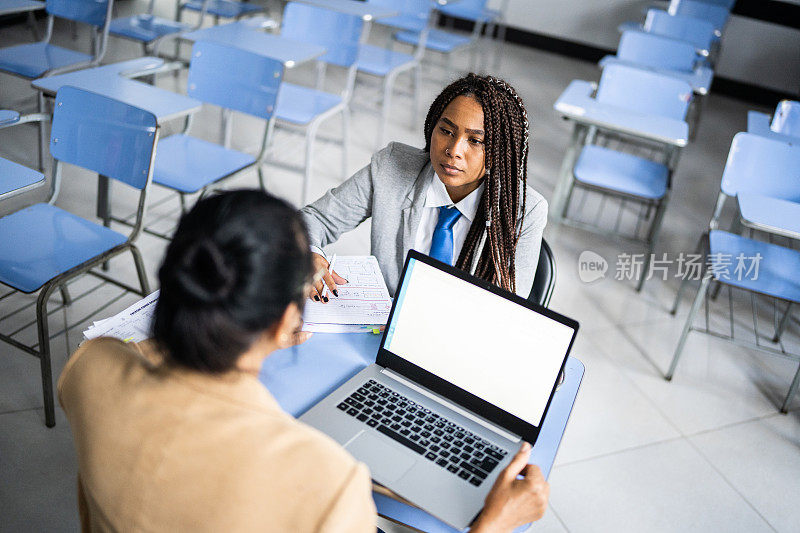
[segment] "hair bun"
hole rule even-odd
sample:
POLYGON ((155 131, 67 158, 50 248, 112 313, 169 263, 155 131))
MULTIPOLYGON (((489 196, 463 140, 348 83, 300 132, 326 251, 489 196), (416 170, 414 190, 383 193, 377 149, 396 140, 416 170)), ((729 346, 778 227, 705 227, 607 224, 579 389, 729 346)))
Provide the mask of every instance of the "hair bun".
POLYGON ((201 238, 188 246, 177 273, 176 280, 186 296, 195 303, 206 304, 219 304, 225 302, 231 295, 237 280, 237 269, 226 256, 216 243, 207 238, 201 238))

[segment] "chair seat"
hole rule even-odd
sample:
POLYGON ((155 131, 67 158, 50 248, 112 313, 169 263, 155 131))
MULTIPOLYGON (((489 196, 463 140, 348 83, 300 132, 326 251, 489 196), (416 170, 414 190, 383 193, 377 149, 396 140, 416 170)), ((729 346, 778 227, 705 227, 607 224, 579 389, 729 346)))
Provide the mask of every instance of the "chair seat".
MULTIPOLYGON (((249 14, 263 11, 264 7, 260 5, 253 3, 240 2, 231 0, 211 0, 208 4, 207 13, 216 16, 224 18, 237 18, 249 14)), ((182 7, 194 11, 202 11, 203 0, 191 0, 182 7)))
POLYGON ((91 60, 93 56, 41 42, 25 44, 0 49, 0 70, 11 73, 31 79, 40 77, 48 71, 57 68, 73 65, 91 60))
POLYGON ((183 32, 191 29, 190 25, 159 17, 148 14, 141 14, 135 16, 113 19, 109 26, 109 33, 118 36, 138 41, 145 43, 149 43, 164 36, 183 32))
POLYGON ((250 155, 223 147, 188 135, 178 134, 159 140, 154 169, 153 182, 186 194, 198 192, 203 188, 233 174, 254 163, 256 159, 250 155))
POLYGON ((576 180, 582 183, 637 197, 655 200, 662 198, 667 191, 668 171, 666 166, 643 158, 597 146, 590 145, 584 147, 574 167, 574 175, 576 180))
POLYGON ((34 292, 55 277, 125 242, 126 237, 110 229, 84 219, 49 204, 35 204, 0 219, 0 282, 26 293, 34 292))
POLYGON ((281 84, 277 99, 275 114, 276 118, 295 124, 307 124, 323 113, 324 113, 343 103, 341 97, 337 95, 316 90, 312 88, 285 83, 281 84))
POLYGON ((413 65, 414 59, 412 55, 394 51, 371 45, 365 44, 361 44, 358 51, 357 68, 360 71, 377 76, 385 76, 391 71, 403 65, 413 65))
POLYGON ((19 164, 0 157, 0 176, 3 176, 0 180, 0 196, 16 191, 20 189, 40 183, 44 183, 45 178, 43 174, 19 164))
MULTIPOLYGON (((471 39, 467 37, 439 30, 431 30, 428 35, 426 42, 426 48, 443 53, 449 53, 470 43, 471 39)), ((406 44, 417 45, 420 38, 420 33, 409 31, 402 31, 394 34, 395 39, 406 44)))
POLYGON ((720 230, 712 230, 709 236, 710 254, 710 262, 713 268, 714 278, 729 285, 794 302, 800 302, 800 251, 769 243, 755 240, 720 230), (761 258, 758 262, 757 277, 754 270, 750 274, 746 273, 759 253, 761 258), (738 259, 741 253, 744 260, 744 270, 737 272, 738 259))

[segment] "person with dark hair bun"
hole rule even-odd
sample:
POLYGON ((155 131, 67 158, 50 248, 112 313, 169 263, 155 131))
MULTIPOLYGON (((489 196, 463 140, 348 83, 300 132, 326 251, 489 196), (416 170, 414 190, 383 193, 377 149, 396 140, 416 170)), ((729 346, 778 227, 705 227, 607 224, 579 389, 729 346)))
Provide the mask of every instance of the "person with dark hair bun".
MULTIPOLYGON (((321 249, 371 216, 371 252, 378 260, 390 291, 394 292, 408 250, 412 248, 458 267, 509 291, 527 298, 535 275, 542 235, 547 220, 547 201, 528 185, 529 118, 521 98, 512 86, 500 78, 470 74, 449 84, 434 100, 427 114, 424 129, 424 150, 394 142, 372 156, 372 162, 342 184, 302 209, 311 240, 315 269, 321 271, 329 266, 321 249)), ((312 298, 321 299, 324 282, 331 289, 347 281, 333 273, 316 283, 310 292, 312 298)))
MULTIPOLYGON (((207 531, 376 532, 376 516, 368 470, 330 438, 287 415, 257 378, 264 360, 272 352, 304 341, 308 334, 300 333, 302 310, 312 273, 308 239, 300 214, 284 202, 259 191, 231 191, 201 200, 182 218, 159 271, 160 291, 153 327, 153 339, 137 344, 104 337, 85 342, 69 359, 58 381, 58 395, 71 427, 77 451, 79 508, 83 531, 207 531)), ((507 531, 543 515, 549 488, 536 467, 527 465, 528 445, 499 477, 472 531, 507 531)))

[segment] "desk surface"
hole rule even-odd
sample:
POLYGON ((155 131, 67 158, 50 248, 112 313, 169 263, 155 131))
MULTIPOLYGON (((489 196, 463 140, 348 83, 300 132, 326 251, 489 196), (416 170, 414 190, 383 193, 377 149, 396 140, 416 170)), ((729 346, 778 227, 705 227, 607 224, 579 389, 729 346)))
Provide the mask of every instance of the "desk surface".
POLYGON ((46 8, 45 1, 32 0, 0 0, 0 16, 34 11, 46 8))
POLYGON ((770 233, 787 237, 791 239, 800 239, 800 203, 761 195, 753 193, 739 193, 737 196, 742 222, 745 226, 770 233))
POLYGON ((191 41, 206 40, 235 47, 276 59, 282 62, 285 68, 290 68, 322 56, 326 51, 324 47, 307 43, 292 40, 280 36, 259 31, 243 21, 215 26, 183 34, 181 38, 191 41))
POLYGON ((682 147, 688 143, 688 124, 682 120, 677 120, 659 116, 640 113, 599 102, 592 97, 595 88, 592 83, 580 80, 574 80, 560 96, 553 108, 570 120, 581 123, 628 134, 670 145, 682 147))
MULTIPOLYGON (((380 343, 381 336, 370 334, 318 334, 302 345, 273 353, 264 363, 259 379, 270 391, 284 410, 296 417, 300 415, 374 360, 380 343)), ((538 465, 547 478, 550 472, 584 373, 583 363, 571 357, 567 361, 564 383, 555 394, 531 456, 531 462, 538 465)), ((382 495, 374 494, 380 515, 396 519, 423 531, 451 532, 455 530, 422 511, 382 495)))
POLYGON ((351 0, 297 0, 298 2, 335 11, 346 14, 358 16, 367 21, 398 15, 399 11, 361 1, 351 0))
POLYGON ((194 113, 201 108, 202 103, 196 99, 153 86, 129 78, 155 73, 165 65, 162 59, 150 57, 140 58, 33 80, 32 86, 50 96, 55 95, 62 86, 74 86, 122 101, 133 106, 152 112, 160 123, 194 113))

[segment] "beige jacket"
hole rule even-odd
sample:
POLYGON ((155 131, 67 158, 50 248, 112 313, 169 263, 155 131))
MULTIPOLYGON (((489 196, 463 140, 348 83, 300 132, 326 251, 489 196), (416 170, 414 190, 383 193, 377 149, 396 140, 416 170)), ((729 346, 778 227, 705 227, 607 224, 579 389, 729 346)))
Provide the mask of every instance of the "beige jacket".
POLYGON ((69 360, 58 382, 58 395, 74 434, 79 466, 78 495, 83 531, 177 531, 376 532, 376 516, 368 471, 332 440, 284 413, 271 395, 254 376, 236 372, 217 377, 161 364, 149 343, 126 344, 108 337, 86 342, 69 360))

